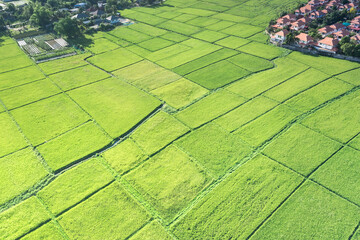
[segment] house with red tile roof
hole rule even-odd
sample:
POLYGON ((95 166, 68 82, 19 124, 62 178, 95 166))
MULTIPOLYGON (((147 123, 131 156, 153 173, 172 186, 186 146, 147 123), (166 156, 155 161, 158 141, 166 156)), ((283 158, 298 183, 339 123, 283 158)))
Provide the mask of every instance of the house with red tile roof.
POLYGON ((325 27, 319 29, 318 31, 322 36, 323 38, 333 33, 334 31, 334 29, 329 26, 325 26, 325 27))
POLYGON ((289 31, 285 29, 280 31, 276 33, 275 33, 271 36, 271 40, 275 42, 283 43, 286 39, 286 37, 289 33, 289 31))
POLYGON ((351 37, 351 40, 353 40, 357 42, 359 45, 360 43, 360 34, 358 34, 356 35, 351 37))
POLYGON ((315 11, 316 11, 316 7, 311 5, 304 5, 306 6, 302 7, 299 9, 295 11, 295 15, 299 16, 297 15, 299 15, 303 16, 307 14, 309 14, 315 11))
POLYGON ((343 30, 338 31, 333 34, 335 38, 336 38, 340 41, 343 37, 351 35, 349 34, 351 33, 347 30, 345 29, 341 29, 343 30))
POLYGON ((283 18, 289 19, 292 23, 293 22, 297 20, 297 18, 295 14, 294 14, 288 14, 282 17, 283 18))
POLYGON ((301 33, 295 37, 299 40, 298 41, 299 45, 303 46, 307 45, 312 44, 314 43, 314 39, 312 37, 305 33, 301 33))
POLYGON ((275 22, 277 22, 276 26, 277 25, 281 27, 285 27, 291 24, 291 20, 290 20, 286 18, 280 18, 275 22))
POLYGON ((346 26, 340 23, 335 23, 335 24, 328 26, 333 29, 334 32, 336 32, 346 28, 346 26))
POLYGON ((329 52, 336 53, 337 49, 337 45, 339 44, 339 40, 333 38, 327 37, 326 37, 323 39, 318 41, 318 45, 319 49, 317 50, 325 51, 329 52))
POLYGON ((303 29, 307 26, 306 25, 303 21, 299 20, 298 21, 291 23, 291 25, 290 29, 293 30, 298 31, 303 29))

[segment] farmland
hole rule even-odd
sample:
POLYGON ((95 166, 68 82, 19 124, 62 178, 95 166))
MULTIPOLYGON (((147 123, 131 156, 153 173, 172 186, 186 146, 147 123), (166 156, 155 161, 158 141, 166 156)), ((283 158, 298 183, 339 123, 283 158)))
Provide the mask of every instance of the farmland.
POLYGON ((306 55, 269 45, 264 31, 269 21, 283 11, 296 8, 298 0, 168 0, 158 7, 137 7, 120 11, 123 16, 136 22, 129 26, 120 26, 110 31, 87 35, 85 51, 76 55, 36 64, 8 36, 0 38, 0 239, 269 239, 360 239, 360 64, 331 58, 306 55))

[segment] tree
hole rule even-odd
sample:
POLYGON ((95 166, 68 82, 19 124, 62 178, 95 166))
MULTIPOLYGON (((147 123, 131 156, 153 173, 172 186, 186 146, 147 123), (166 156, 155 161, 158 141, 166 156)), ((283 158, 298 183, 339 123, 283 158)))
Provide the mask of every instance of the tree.
POLYGON ((355 50, 355 46, 357 45, 353 44, 355 43, 349 42, 347 43, 346 43, 342 45, 341 46, 341 51, 346 55, 350 56, 354 56, 355 50))
POLYGON ((61 19, 59 22, 55 23, 55 25, 54 30, 59 34, 68 38, 72 39, 83 36, 82 35, 82 34, 76 20, 68 17, 61 19))
POLYGON ((52 12, 48 9, 42 6, 37 6, 34 10, 34 11, 30 18, 30 22, 32 25, 39 26, 43 28, 45 28, 45 26, 49 24, 52 16, 52 12))
POLYGON ((2 32, 6 30, 6 24, 4 19, 3 16, 0 16, 0 32, 2 32))
POLYGON ((287 44, 292 44, 296 42, 296 37, 294 33, 290 32, 286 37, 285 42, 287 44))

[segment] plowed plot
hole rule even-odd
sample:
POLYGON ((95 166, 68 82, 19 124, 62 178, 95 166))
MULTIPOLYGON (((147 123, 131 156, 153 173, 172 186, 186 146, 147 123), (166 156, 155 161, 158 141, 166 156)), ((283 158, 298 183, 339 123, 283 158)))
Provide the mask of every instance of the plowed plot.
POLYGON ((177 141, 176 145, 193 157, 210 171, 212 175, 218 177, 231 167, 240 163, 246 155, 250 153, 250 148, 245 144, 236 136, 229 134, 219 127, 211 123, 191 133, 177 141))
POLYGON ((51 75, 50 78, 65 91, 71 89, 91 83, 109 77, 110 75, 99 69, 90 65, 87 65, 80 67, 66 71, 51 75))
POLYGON ((320 134, 300 125, 293 125, 288 131, 272 142, 265 148, 264 153, 276 160, 305 175, 309 174, 317 167, 326 160, 342 146, 340 144, 320 134))
POLYGON ((225 180, 221 183, 209 194, 198 203, 194 207, 189 213, 174 226, 174 233, 180 239, 227 239, 231 238, 238 239, 245 239, 253 230, 257 226, 276 208, 301 181, 301 177, 280 165, 271 161, 263 156, 259 156, 239 168, 225 180))
POLYGON ((0 205, 20 194, 27 190, 38 182, 45 177, 47 173, 41 164, 40 161, 35 154, 30 148, 27 148, 2 158, 0 158, 0 174, 2 177, 0 184, 0 205))
POLYGON ((105 70, 110 72, 121 68, 130 65, 139 61, 143 59, 142 58, 125 49, 121 48, 122 49, 119 49, 108 52, 93 56, 88 59, 88 61, 97 66, 105 70))
POLYGON ((311 236, 315 239, 347 239, 351 234, 353 230, 360 220, 360 209, 336 195, 319 186, 311 182, 307 182, 288 199, 284 204, 265 224, 251 239, 262 239, 266 238, 287 239, 295 237, 299 239, 305 239, 311 236))
POLYGON ((38 193, 37 196, 42 199, 53 214, 57 215, 84 199, 113 180, 111 173, 102 165, 98 159, 94 158, 73 168, 61 175, 38 193))
POLYGON ((49 140, 83 123, 89 119, 88 115, 84 112, 72 101, 66 96, 61 94, 17 109, 11 111, 15 119, 19 124, 25 135, 33 145, 37 145, 49 140))
POLYGON ((33 66, 30 66, 25 68, 12 71, 0 74, 0 90, 1 90, 9 88, 31 82, 41 79, 45 78, 45 77, 38 68, 37 68, 33 66))
POLYGON ((21 133, 18 129, 16 125, 11 118, 7 113, 3 113, 1 114, 0 115, 0 124, 1 128, 0 135, 0 156, 3 156, 8 154, 25 147, 28 145, 21 133))
POLYGON ((221 87, 234 81, 250 74, 250 72, 226 60, 223 60, 191 73, 188 75, 186 75, 187 78, 209 89, 213 89, 221 87))
POLYGON ((312 175, 312 178, 332 190, 357 204, 360 204, 360 198, 359 193, 360 189, 360 185, 358 184, 360 180, 360 151, 355 150, 351 148, 345 147, 333 156, 312 175))
POLYGON ((165 220, 169 221, 183 208, 209 183, 210 179, 200 167, 189 158, 189 156, 174 146, 170 146, 149 160, 141 166, 129 174, 125 177, 136 189, 142 193, 145 197, 160 213, 165 220))
POLYGON ((83 202, 62 215, 58 219, 59 222, 63 227, 65 231, 71 239, 125 239, 144 225, 149 219, 149 217, 144 209, 137 204, 134 200, 119 184, 115 182, 109 186, 92 196, 83 202))
POLYGON ((138 128, 132 133, 131 138, 134 139, 145 152, 150 155, 154 153, 165 146, 170 143, 177 138, 189 131, 189 129, 184 125, 172 116, 168 114, 161 111, 151 118, 138 128))
POLYGON ((313 129, 321 132, 330 137, 338 140, 345 143, 353 137, 360 132, 360 113, 359 109, 360 105, 360 91, 356 91, 330 104, 311 115, 307 118, 303 120, 303 124, 313 129))
POLYGON ((111 78, 103 81, 99 82, 76 89, 69 92, 70 96, 74 98, 113 138, 118 137, 126 132, 149 114, 160 105, 160 101, 159 101, 147 94, 115 78, 111 78))
POLYGON ((5 211, 0 214, 0 239, 17 239, 24 235, 31 230, 37 227, 43 223, 50 219, 50 217, 47 212, 45 208, 40 204, 39 200, 35 197, 31 197, 18 205, 5 211))
POLYGON ((48 141, 37 148, 52 169, 57 171, 98 150, 104 147, 111 142, 112 139, 105 134, 101 129, 92 122, 89 122, 56 138, 52 140, 48 141))

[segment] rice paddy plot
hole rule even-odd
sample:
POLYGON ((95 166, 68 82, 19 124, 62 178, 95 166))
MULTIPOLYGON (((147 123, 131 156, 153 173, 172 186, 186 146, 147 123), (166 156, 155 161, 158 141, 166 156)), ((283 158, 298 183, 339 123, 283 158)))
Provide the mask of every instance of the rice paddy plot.
POLYGON ((248 44, 237 49, 238 50, 242 52, 243 52, 257 56, 270 60, 280 56, 286 53, 289 50, 287 50, 283 48, 276 47, 272 45, 264 44, 256 42, 252 42, 248 44))
POLYGON ((33 145, 37 145, 49 140, 85 122, 89 119, 88 115, 84 112, 69 98, 66 95, 60 94, 47 99, 36 102, 11 111, 12 114, 26 136, 33 145))
POLYGON ((172 20, 180 22, 185 22, 193 19, 198 17, 198 16, 190 14, 184 14, 184 13, 180 15, 172 19, 172 20))
POLYGON ((38 182, 44 178, 45 178, 48 173, 41 164, 40 160, 30 148, 26 148, 6 156, 0 159, 0 173, 3 179, 0 183, 0 205, 1 205, 21 194, 27 190, 32 187, 38 182))
POLYGON ((223 20, 230 21, 236 23, 238 23, 248 20, 248 18, 244 17, 231 14, 225 13, 218 13, 214 15, 211 17, 223 20))
POLYGON ((208 90, 184 78, 183 78, 176 81, 156 89, 151 92, 173 107, 178 109, 186 106, 208 93, 208 90))
POLYGON ((251 36, 264 30, 263 29, 263 28, 246 24, 240 23, 237 24, 232 26, 231 26, 220 31, 226 34, 233 35, 239 37, 246 38, 251 36))
POLYGON ((353 139, 351 140, 349 144, 350 146, 355 148, 359 150, 360 150, 360 134, 358 135, 353 139))
POLYGON ((50 217, 47 212, 45 208, 42 206, 37 198, 33 196, 22 202, 14 207, 0 213, 0 239, 17 239, 21 237, 33 229, 44 223, 50 219, 50 217))
POLYGON ((207 176, 203 169, 190 159, 189 156, 174 146, 170 146, 159 153, 135 170, 126 175, 125 179, 131 183, 156 209, 161 215, 164 220, 168 222, 195 197, 203 188, 207 186, 211 178, 207 176))
POLYGON ((181 43, 174 45, 161 49, 146 56, 146 58, 154 62, 164 59, 169 58, 167 57, 172 57, 180 53, 187 52, 185 51, 191 50, 191 47, 183 44, 181 43))
POLYGON ((223 29, 227 28, 235 24, 234 22, 226 21, 222 21, 222 20, 218 22, 207 26, 204 28, 214 31, 219 31, 223 29))
POLYGON ((0 135, 0 157, 8 154, 25 147, 28 145, 26 141, 14 122, 13 122, 12 118, 7 114, 9 113, 1 113, 0 116, 0 124, 1 128, 0 135))
POLYGON ((70 91, 69 94, 77 102, 99 123, 112 138, 117 138, 128 131, 157 108, 160 104, 160 101, 136 88, 115 78, 110 78, 103 81, 95 83, 70 91))
POLYGON ((338 78, 351 84, 358 86, 360 85, 360 69, 355 69, 341 74, 336 76, 336 78, 338 78))
POLYGON ((207 2, 200 2, 199 0, 199 2, 193 5, 190 6, 193 8, 195 8, 207 10, 219 12, 222 12, 228 10, 228 8, 220 5, 218 4, 207 2))
POLYGON ((49 75, 52 74, 62 71, 77 67, 83 66, 88 64, 84 59, 92 55, 88 53, 87 54, 83 54, 72 56, 46 62, 38 64, 38 65, 45 73, 49 75))
POLYGON ((263 225, 250 240, 269 238, 286 239, 292 239, 294 238, 301 239, 307 238, 312 235, 314 239, 347 239, 351 234, 353 230, 360 220, 359 216, 360 212, 359 208, 320 186, 308 181, 289 198, 279 210, 275 212, 273 216, 263 225))
POLYGON ((357 204, 360 204, 360 198, 359 194, 360 188, 359 183, 360 177, 360 165, 359 161, 360 157, 360 151, 358 151, 348 147, 345 147, 338 152, 322 165, 311 177, 311 178, 335 192, 357 204))
POLYGON ((231 63, 236 64, 236 65, 252 72, 256 72, 261 71, 274 67, 273 63, 264 59, 247 54, 239 54, 237 55, 232 57, 227 60, 231 62, 231 63))
POLYGON ((61 90, 48 79, 44 79, 16 87, 11 88, 6 90, 0 91, 0 97, 2 101, 7 108, 9 110, 31 103, 51 96, 57 94, 61 92, 61 90))
POLYGON ((211 11, 207 10, 192 8, 179 8, 178 11, 179 12, 183 13, 196 15, 199 16, 204 16, 202 17, 214 15, 216 12, 211 11))
POLYGON ((330 79, 325 81, 293 97, 285 102, 285 104, 297 110, 305 112, 310 110, 335 97, 336 97, 348 91, 353 88, 353 85, 348 84, 335 78, 330 79))
POLYGON ((3 59, 11 58, 12 57, 16 57, 16 56, 24 54, 23 52, 17 44, 9 44, 5 46, 0 45, 0 55, 2 58, 3 59))
POLYGON ((229 36, 216 42, 214 43, 228 48, 235 49, 239 47, 247 44, 251 42, 250 41, 246 39, 241 38, 233 36, 229 36))
POLYGON ((186 24, 195 25, 193 26, 202 27, 206 27, 206 26, 214 24, 220 21, 220 20, 209 17, 197 17, 197 18, 187 21, 186 24))
POLYGON ((174 31, 174 32, 186 35, 191 35, 196 33, 200 31, 201 30, 199 27, 191 25, 184 23, 171 20, 169 20, 158 25, 158 27, 166 29, 170 31, 174 31))
POLYGON ((174 143, 195 159, 207 169, 210 171, 212 176, 218 177, 224 174, 230 168, 237 164, 241 163, 244 157, 250 153, 250 148, 237 137, 225 131, 214 124, 210 123, 183 137, 174 143))
POLYGON ((160 224, 158 221, 154 220, 153 221, 149 223, 139 231, 129 238, 129 240, 151 240, 158 239, 165 240, 169 240, 173 239, 165 230, 160 224))
POLYGON ((298 172, 307 176, 317 167, 325 161, 342 146, 340 144, 330 139, 299 124, 296 124, 268 145, 263 152, 272 158, 282 163, 298 172))
POLYGON ((244 77, 252 73, 226 60, 224 60, 219 62, 215 63, 186 75, 186 78, 195 82, 201 85, 206 88, 211 89, 215 89, 221 87, 234 81, 244 77))
POLYGON ((142 60, 142 58, 127 50, 123 48, 122 48, 115 50, 97 55, 93 56, 88 59, 89 62, 105 70, 106 71, 111 72, 113 71, 132 64, 138 62, 142 60))
POLYGON ((29 67, 24 68, 4 73, 0 74, 0 90, 2 90, 21 85, 38 80, 45 78, 43 74, 37 67, 33 66, 29 66, 29 67))
POLYGON ((296 187, 301 182, 302 178, 284 167, 261 155, 246 163, 238 169, 222 182, 211 192, 202 199, 181 219, 172 228, 175 235, 180 239, 208 239, 212 238, 217 239, 227 239, 231 238, 240 239, 245 239, 296 187))
POLYGON ((92 39, 93 43, 89 46, 88 45, 87 50, 91 51, 92 53, 97 54, 113 50, 120 47, 116 44, 105 38, 95 38, 97 39, 92 39))
POLYGON ((61 72, 50 76, 50 79, 58 85, 61 89, 65 91, 85 85, 105 78, 110 77, 110 75, 103 71, 93 66, 89 65, 85 65, 85 66, 80 67, 61 72))
POLYGON ((235 51, 228 49, 221 49, 219 50, 214 52, 194 60, 179 66, 173 69, 173 71, 179 74, 184 75, 204 67, 211 64, 222 60, 230 57, 239 53, 235 51))
POLYGON ((100 162, 99 158, 93 158, 67 171, 60 175, 53 181, 40 191, 37 193, 37 197, 41 199, 45 203, 48 208, 54 215, 58 215, 80 202, 101 188, 105 186, 113 180, 113 177, 110 171, 104 166, 100 162))
POLYGON ((330 77, 330 76, 319 71, 314 69, 310 69, 306 71, 271 89, 263 94, 264 95, 277 101, 282 102, 290 98, 298 93, 303 91, 320 82, 330 77))
POLYGON ((164 11, 164 12, 157 14, 157 16, 168 19, 172 19, 177 17, 178 16, 182 15, 181 13, 177 12, 172 12, 164 11))
POLYGON ((29 57, 24 54, 23 55, 19 55, 14 57, 3 59, 0 60, 0 73, 5 72, 30 66, 34 63, 33 62, 29 57))
POLYGON ((272 137, 280 131, 290 122, 299 115, 299 112, 295 112, 295 111, 285 106, 280 105, 251 122, 238 129, 234 133, 239 135, 241 138, 252 146, 258 146, 264 143, 264 142, 272 137))
POLYGON ((136 143, 132 139, 128 138, 112 148, 105 151, 102 155, 105 160, 120 174, 123 174, 135 167, 147 158, 147 156, 142 149, 140 149, 136 143))
POLYGON ((20 239, 24 240, 43 239, 62 240, 66 239, 60 232, 58 228, 56 227, 54 222, 52 221, 49 222, 45 224, 33 231, 27 234, 23 237, 20 239))
POLYGON ((167 33, 161 36, 161 38, 175 42, 180 42, 184 41, 188 39, 188 37, 182 35, 174 32, 167 32, 167 33))
POLYGON ((334 58, 320 56, 314 57, 315 56, 306 55, 302 53, 294 51, 290 55, 289 53, 289 58, 300 62, 305 64, 331 75, 336 74, 338 74, 352 69, 357 68, 360 66, 358 63, 347 61, 341 60, 334 58))
POLYGON ((150 218, 145 210, 135 202, 135 200, 126 192, 122 186, 115 182, 98 192, 75 207, 71 209, 57 218, 60 224, 71 239, 125 239, 143 226, 150 218))
POLYGON ((214 122, 219 125, 223 128, 230 132, 231 132, 248 123, 259 116, 273 108, 278 105, 276 102, 270 99, 260 96, 259 96, 241 105, 237 108, 215 120, 214 122))
POLYGON ((127 14, 123 14, 125 17, 139 21, 143 23, 151 24, 152 25, 156 25, 161 23, 167 20, 166 18, 162 18, 154 15, 140 12, 134 12, 127 14))
POLYGON ((92 122, 88 122, 83 125, 68 132, 64 134, 37 147, 37 148, 44 158, 47 163, 53 170, 58 171, 63 168, 92 153, 104 147, 110 143, 113 140, 105 134, 101 129, 92 122))
POLYGON ((169 32, 167 31, 147 24, 141 23, 136 23, 138 24, 134 24, 130 26, 129 27, 129 28, 137 31, 148 35, 154 37, 158 37, 167 33, 169 32))
POLYGON ((152 38, 152 37, 148 35, 131 29, 132 28, 126 27, 121 27, 111 31, 109 34, 110 34, 117 37, 121 39, 123 39, 131 43, 138 43, 152 38))
POLYGON ((276 67, 270 70, 258 73, 234 83, 227 87, 227 90, 231 91, 245 97, 250 98, 254 97, 269 89, 294 76, 307 69, 306 65, 298 64, 297 62, 290 60, 286 58, 281 58, 274 61, 276 67))
POLYGON ((220 39, 227 37, 227 35, 216 31, 207 30, 203 30, 203 31, 193 35, 191 36, 208 42, 214 42, 220 39))
POLYGON ((155 115, 143 124, 132 133, 131 137, 146 153, 150 155, 156 152, 184 134, 190 130, 188 128, 172 116, 162 111, 160 111, 155 115))
POLYGON ((152 53, 151 51, 141 47, 137 45, 132 45, 125 48, 125 49, 130 51, 144 58, 148 58, 146 57, 152 53))
POLYGON ((353 137, 360 132, 360 113, 358 110, 360 106, 360 91, 356 91, 341 98, 329 104, 325 107, 312 114, 303 120, 301 123, 332 138, 345 143, 353 137))
POLYGON ((270 37, 266 34, 262 32, 257 34, 256 34, 248 38, 248 40, 249 40, 265 44, 268 42, 269 38, 270 37))
POLYGON ((219 90, 193 104, 187 108, 175 114, 176 119, 177 118, 188 126, 195 128, 207 122, 212 120, 217 117, 238 106, 246 101, 246 99, 225 90, 219 90))
POLYGON ((167 40, 166 40, 162 38, 156 37, 142 42, 138 44, 139 46, 144 48, 148 50, 153 52, 172 45, 174 44, 174 42, 167 40))

